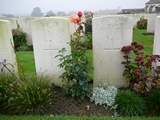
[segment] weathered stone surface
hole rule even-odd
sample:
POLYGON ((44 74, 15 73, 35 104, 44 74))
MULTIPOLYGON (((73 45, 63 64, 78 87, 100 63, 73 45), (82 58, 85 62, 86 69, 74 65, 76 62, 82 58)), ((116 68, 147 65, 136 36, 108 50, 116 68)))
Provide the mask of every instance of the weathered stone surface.
POLYGON ((69 45, 66 43, 70 41, 70 27, 69 20, 65 18, 57 17, 49 18, 43 18, 32 22, 32 31, 33 43, 35 59, 36 67, 36 71, 38 76, 47 76, 52 78, 54 84, 61 86, 61 79, 59 79, 60 74, 61 76, 62 71, 58 66, 59 62, 57 58, 54 57, 57 55, 58 55, 58 51, 63 48, 65 48, 69 49, 69 45))
POLYGON ((155 25, 157 14, 149 14, 148 18, 147 27, 147 32, 150 33, 154 33, 155 29, 155 25))
MULTIPOLYGON (((4 71, 9 72, 9 70, 12 70, 10 72, 17 73, 17 68, 16 57, 14 49, 13 37, 12 36, 10 22, 6 20, 0 20, 0 62, 2 62, 6 61, 7 65, 7 68, 4 69, 4 71), (8 67, 9 69, 8 71, 7 69, 8 67)), ((2 63, 1 65, 0 63, 0 70, 3 66, 2 63)))
POLYGON ((154 43, 153 54, 157 54, 160 55, 160 17, 159 15, 156 19, 156 23, 155 28, 156 26, 155 31, 154 43))
POLYGON ((124 79, 122 75, 123 71, 123 66, 121 63, 123 59, 123 58, 122 54, 120 50, 124 45, 128 45, 132 42, 133 24, 130 18, 120 15, 116 15, 112 16, 108 16, 95 18, 93 20, 93 45, 94 65, 94 86, 104 86, 113 85, 117 87, 121 87, 126 85, 126 81, 124 79))

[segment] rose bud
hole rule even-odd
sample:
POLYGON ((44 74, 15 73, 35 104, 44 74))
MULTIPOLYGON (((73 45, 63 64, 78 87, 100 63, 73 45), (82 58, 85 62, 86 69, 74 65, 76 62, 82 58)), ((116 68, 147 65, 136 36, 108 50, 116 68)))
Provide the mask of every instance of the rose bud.
POLYGON ((84 16, 82 15, 84 14, 80 11, 76 14, 80 17, 84 16))

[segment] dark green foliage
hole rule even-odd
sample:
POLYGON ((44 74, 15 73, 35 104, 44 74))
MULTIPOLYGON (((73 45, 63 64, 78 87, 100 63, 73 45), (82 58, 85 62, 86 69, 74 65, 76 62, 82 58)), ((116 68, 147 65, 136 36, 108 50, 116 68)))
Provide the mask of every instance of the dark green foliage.
POLYGON ((14 76, 2 75, 0 77, 0 114, 41 114, 46 112, 47 110, 48 105, 50 104, 51 96, 49 81, 47 79, 41 78, 26 78, 20 79, 14 76))
POLYGON ((144 115, 145 109, 145 104, 144 100, 133 92, 129 90, 121 90, 123 91, 119 91, 117 95, 115 104, 118 105, 117 108, 118 115, 119 114, 123 116, 137 116, 144 115))
POLYGON ((14 76, 12 76, 5 74, 7 75, 4 75, 0 74, 0 114, 6 113, 10 108, 12 103, 13 103, 13 100, 16 93, 17 83, 16 79, 18 79, 14 76))
POLYGON ((33 50, 32 46, 28 46, 27 43, 27 39, 26 41, 27 38, 26 33, 22 32, 22 29, 21 31, 18 27, 18 29, 14 29, 12 32, 13 35, 14 45, 16 51, 32 51, 33 50))
POLYGON ((85 28, 86 32, 87 33, 92 33, 92 18, 90 17, 86 20, 86 25, 85 23, 86 26, 86 30, 85 28))
POLYGON ((88 62, 86 54, 86 47, 83 43, 85 39, 82 37, 77 33, 75 33, 72 37, 71 44, 70 42, 71 48, 71 54, 66 54, 66 49, 63 49, 59 51, 59 55, 57 56, 59 59, 61 63, 60 62, 59 67, 64 69, 64 71, 61 77, 63 80, 65 84, 65 88, 67 89, 67 94, 71 95, 73 97, 77 98, 77 97, 82 99, 88 95, 89 93, 88 75, 88 70, 87 68, 88 62))
POLYGON ((87 12, 87 11, 84 13, 86 18, 85 29, 86 34, 89 33, 93 34, 92 33, 92 23, 93 13, 91 12, 87 12))
POLYGON ((33 51, 33 46, 23 45, 22 45, 15 50, 19 51, 33 51))
POLYGON ((84 43, 87 49, 92 49, 92 34, 91 33, 87 33, 85 36, 85 42, 84 43))
POLYGON ((19 29, 15 29, 12 31, 14 43, 15 49, 16 50, 21 46, 23 46, 27 44, 26 38, 26 34, 19 29))
POLYGON ((152 90, 147 98, 147 105, 149 109, 148 109, 150 114, 160 115, 160 89, 155 89, 153 90, 152 90))
POLYGON ((137 28, 140 29, 147 29, 147 19, 141 18, 137 23, 137 28))
POLYGON ((17 113, 26 114, 30 113, 33 114, 38 114, 45 113, 50 102, 51 98, 51 94, 50 90, 49 81, 47 79, 39 78, 33 78, 26 80, 21 82, 21 83, 17 89, 17 94, 15 98, 14 105, 16 109, 17 113))

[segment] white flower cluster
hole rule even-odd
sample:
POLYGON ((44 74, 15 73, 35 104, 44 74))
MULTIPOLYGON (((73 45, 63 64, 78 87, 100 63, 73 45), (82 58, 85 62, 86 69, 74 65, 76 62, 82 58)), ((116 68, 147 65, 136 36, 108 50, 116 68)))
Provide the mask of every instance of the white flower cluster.
POLYGON ((114 105, 116 96, 117 94, 117 88, 112 86, 106 88, 98 87, 94 88, 93 90, 93 94, 91 98, 91 100, 93 103, 94 101, 96 105, 103 105, 111 107, 114 105))

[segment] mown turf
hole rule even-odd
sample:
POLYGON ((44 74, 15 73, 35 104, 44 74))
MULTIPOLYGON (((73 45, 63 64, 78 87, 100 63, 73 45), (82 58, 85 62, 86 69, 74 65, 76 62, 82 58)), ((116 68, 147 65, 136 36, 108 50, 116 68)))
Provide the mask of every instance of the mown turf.
POLYGON ((32 76, 35 75, 35 68, 34 55, 32 51, 28 52, 29 51, 20 51, 22 52, 18 52, 16 53, 17 57, 18 65, 21 72, 22 70, 25 74, 26 75, 32 76))
POLYGON ((70 117, 60 116, 56 117, 52 116, 0 116, 0 120, 160 120, 160 118, 156 117, 152 118, 138 117, 128 118, 130 117, 122 118, 124 117, 119 118, 103 117, 70 117))

